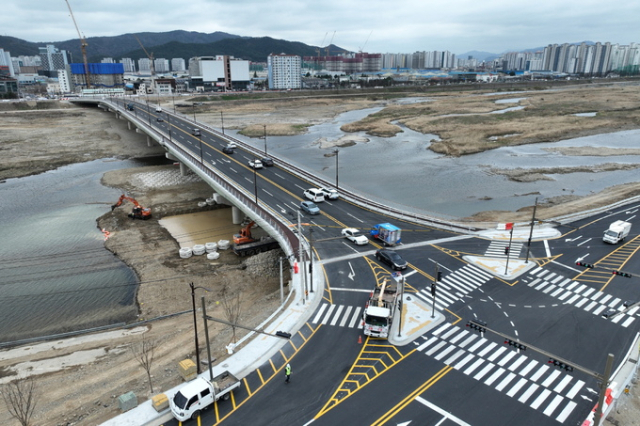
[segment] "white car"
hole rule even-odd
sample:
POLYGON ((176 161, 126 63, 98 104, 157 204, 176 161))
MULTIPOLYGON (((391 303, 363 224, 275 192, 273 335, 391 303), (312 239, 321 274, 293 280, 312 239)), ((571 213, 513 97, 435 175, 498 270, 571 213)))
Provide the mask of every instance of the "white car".
POLYGON ((325 199, 334 200, 338 199, 339 198, 339 194, 337 190, 332 188, 323 187, 319 187, 319 191, 323 193, 325 199))
POLYGON ((235 149, 237 148, 237 144, 233 142, 229 142, 227 145, 228 148, 235 149))
POLYGON ((346 228, 341 231, 341 234, 345 237, 350 241, 357 245, 366 245, 369 241, 367 237, 358 230, 354 228, 346 228))
POLYGON ((162 111, 161 107, 157 106, 155 111, 159 113, 163 112, 162 111))
POLYGON ((318 189, 316 188, 311 188, 304 191, 304 197, 316 203, 324 201, 325 198, 323 193, 318 189))
POLYGON ((248 163, 251 168, 256 169, 262 169, 263 167, 262 163, 260 160, 256 159, 254 160, 250 160, 249 163, 248 163))

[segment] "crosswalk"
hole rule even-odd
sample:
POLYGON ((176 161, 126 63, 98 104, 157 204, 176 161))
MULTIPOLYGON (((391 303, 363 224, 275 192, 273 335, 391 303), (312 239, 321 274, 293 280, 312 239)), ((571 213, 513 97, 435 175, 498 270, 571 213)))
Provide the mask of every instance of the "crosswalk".
POLYGON ((545 415, 563 423, 578 404, 573 400, 584 386, 585 382, 565 373, 498 344, 450 323, 446 323, 436 329, 431 333, 422 337, 425 341, 418 346, 417 350, 452 367, 475 380, 479 381, 536 410, 542 411, 545 415))
MULTIPOLYGON (((503 258, 507 259, 507 255, 505 253, 505 248, 510 245, 508 241, 503 241, 493 240, 485 252, 485 257, 503 258)), ((510 248, 509 258, 517 258, 522 250, 523 243, 519 242, 512 242, 510 248)))
POLYGON ((363 329, 361 314, 363 307, 357 307, 342 305, 323 303, 312 321, 313 324, 320 324, 334 326, 363 329))
MULTIPOLYGON (((570 304, 582 309, 595 315, 601 315, 611 310, 619 312, 625 310, 624 301, 609 294, 604 293, 586 285, 569 279, 563 276, 538 267, 529 272, 534 278, 528 285, 528 286, 557 299, 565 304, 570 304)), ((635 321, 637 315, 640 307, 636 306, 626 312, 615 315, 611 321, 620 325, 625 328, 635 321)))
MULTIPOLYGON (((468 264, 463 267, 449 274, 446 274, 442 280, 437 283, 436 300, 436 310, 442 311, 455 302, 462 299, 466 295, 475 290, 491 279, 491 275, 470 264, 468 264)), ((432 298, 430 290, 422 289, 416 295, 425 302, 432 303, 432 298)))

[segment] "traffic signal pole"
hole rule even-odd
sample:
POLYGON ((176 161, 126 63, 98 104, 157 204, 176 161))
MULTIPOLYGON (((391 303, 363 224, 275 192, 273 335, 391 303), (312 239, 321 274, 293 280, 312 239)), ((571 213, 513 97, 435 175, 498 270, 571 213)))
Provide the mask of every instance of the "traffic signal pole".
POLYGON ((510 237, 509 244, 506 248, 505 246, 505 250, 507 257, 505 268, 505 272, 504 274, 505 276, 508 275, 508 267, 510 255, 510 249, 512 242, 513 230, 513 226, 512 224, 510 231, 510 237))

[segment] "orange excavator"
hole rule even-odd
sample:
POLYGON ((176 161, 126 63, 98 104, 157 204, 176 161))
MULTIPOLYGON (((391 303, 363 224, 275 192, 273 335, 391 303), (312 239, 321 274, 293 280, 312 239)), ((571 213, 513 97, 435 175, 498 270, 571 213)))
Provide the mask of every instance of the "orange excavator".
POLYGON ((252 236, 251 232, 251 228, 255 225, 255 221, 251 221, 248 225, 240 229, 238 234, 234 234, 233 239, 235 244, 239 245, 249 243, 256 241, 252 236))
POLYGON ((131 213, 127 214, 130 218, 137 219, 146 220, 151 218, 151 209, 142 207, 134 198, 126 196, 123 194, 116 203, 111 206, 112 212, 116 208, 120 206, 125 201, 129 201, 134 204, 134 206, 131 213))

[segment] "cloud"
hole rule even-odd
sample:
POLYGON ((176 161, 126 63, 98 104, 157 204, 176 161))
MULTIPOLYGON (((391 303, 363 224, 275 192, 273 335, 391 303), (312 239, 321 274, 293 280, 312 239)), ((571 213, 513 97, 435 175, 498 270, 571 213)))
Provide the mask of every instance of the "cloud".
MULTIPOLYGON (((519 2, 503 0, 457 0, 435 0, 429 1, 407 0, 391 3, 386 0, 327 0, 320 2, 302 2, 298 0, 272 0, 268 2, 253 0, 194 0, 187 2, 156 0, 94 2, 70 0, 79 28, 86 37, 99 36, 113 36, 127 33, 181 30, 211 33, 219 31, 242 36, 259 37, 267 36, 316 46, 329 44, 332 37, 335 45, 355 51, 366 44, 366 51, 408 53, 426 50, 448 50, 457 54, 476 49, 496 53, 585 40, 628 44, 637 33, 637 18, 640 14, 640 2, 624 1, 616 3, 586 0, 519 2)), ((2 34, 36 42, 53 42, 77 38, 77 34, 65 3, 60 1, 40 0, 23 1, 13 0, 3 10, 4 19, 2 34)))

